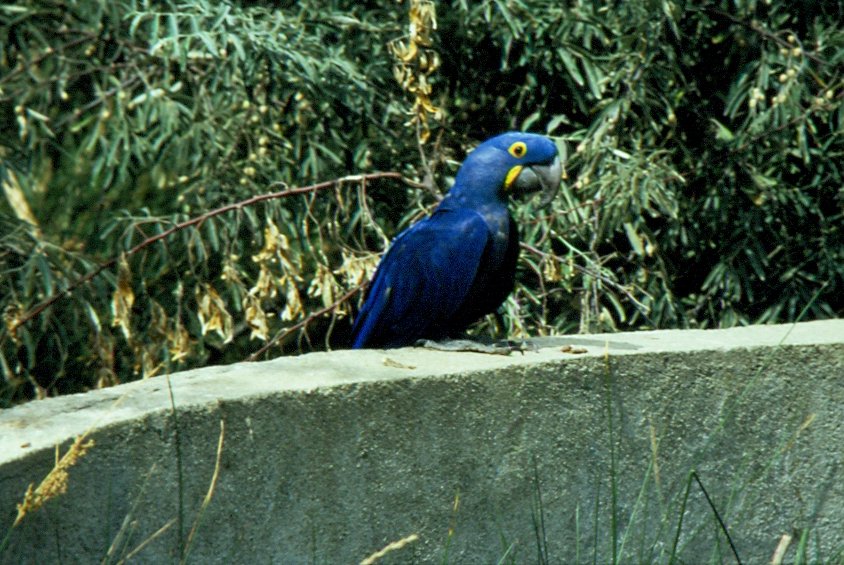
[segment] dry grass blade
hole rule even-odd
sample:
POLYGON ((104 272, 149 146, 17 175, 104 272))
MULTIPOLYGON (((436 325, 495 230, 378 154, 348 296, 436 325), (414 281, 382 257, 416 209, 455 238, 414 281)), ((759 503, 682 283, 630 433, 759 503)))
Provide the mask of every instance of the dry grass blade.
POLYGON ((788 534, 783 534, 771 558, 770 565, 781 565, 783 561, 786 552, 792 540, 792 536, 788 534))
POLYGON ((121 559, 118 563, 120 565, 130 560, 152 542, 164 533, 175 524, 177 520, 176 518, 172 518, 154 533, 148 537, 137 546, 133 550, 126 554, 125 558, 121 559))
POLYGON ((361 561, 360 565, 372 565, 387 554, 400 549, 409 544, 418 540, 419 536, 416 534, 412 534, 408 536, 393 542, 361 561))
POLYGON ((209 487, 187 539, 182 557, 180 562, 185 563, 189 555, 195 536, 205 512, 213 497, 220 470, 220 465, 225 433, 224 420, 220 419, 220 429, 214 470, 209 487))

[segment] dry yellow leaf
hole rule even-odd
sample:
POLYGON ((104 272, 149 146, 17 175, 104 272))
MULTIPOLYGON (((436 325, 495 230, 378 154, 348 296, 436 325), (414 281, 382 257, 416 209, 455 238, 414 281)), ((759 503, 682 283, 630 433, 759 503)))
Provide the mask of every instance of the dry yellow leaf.
POLYGON ((286 305, 281 315, 282 321, 290 321, 296 319, 301 316, 304 312, 300 294, 295 280, 291 277, 286 275, 282 277, 280 282, 285 286, 286 305))
POLYGON ((244 297, 243 304, 245 319, 251 330, 250 339, 259 339, 266 342, 269 338, 269 332, 267 315, 262 308, 260 298, 252 294, 248 294, 244 297))
POLYGON ((255 295, 260 298, 276 298, 278 291, 278 287, 275 278, 265 263, 261 263, 258 279, 256 283, 249 291, 249 295, 255 295))
POLYGON ((313 297, 321 297, 324 306, 328 307, 334 303, 336 291, 338 290, 339 286, 331 270, 320 263, 317 267, 317 271, 308 288, 307 295, 313 297))
POLYGON ((197 314, 200 322, 202 334, 203 336, 212 331, 216 331, 224 341, 225 343, 229 343, 233 338, 233 328, 232 317, 227 310, 224 302, 217 292, 212 286, 205 284, 201 284, 196 287, 196 298, 198 306, 198 310, 197 314))
POLYGON ((134 303, 135 297, 132 287, 131 273, 125 255, 121 255, 118 264, 118 272, 117 285, 112 297, 112 301, 113 327, 120 327, 127 340, 131 337, 130 315, 134 303))

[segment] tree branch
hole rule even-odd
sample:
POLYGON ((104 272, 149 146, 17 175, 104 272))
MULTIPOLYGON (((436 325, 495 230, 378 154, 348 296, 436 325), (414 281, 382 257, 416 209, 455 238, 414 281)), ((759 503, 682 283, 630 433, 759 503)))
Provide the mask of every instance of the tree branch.
MULTIPOLYGON (((127 257, 179 231, 200 224, 206 220, 232 211, 242 209, 266 201, 319 191, 346 182, 364 182, 375 179, 387 178, 400 180, 414 187, 420 187, 419 183, 411 181, 398 172, 378 172, 368 174, 354 175, 297 188, 287 188, 281 191, 258 195, 242 201, 223 206, 177 224, 166 230, 139 243, 123 253, 127 257)), ((119 257, 115 257, 105 262, 100 264, 92 271, 47 298, 25 312, 9 327, 11 333, 40 314, 49 307, 82 285, 87 283, 117 263, 119 257)), ((273 183, 271 187, 279 186, 283 183, 273 183)))

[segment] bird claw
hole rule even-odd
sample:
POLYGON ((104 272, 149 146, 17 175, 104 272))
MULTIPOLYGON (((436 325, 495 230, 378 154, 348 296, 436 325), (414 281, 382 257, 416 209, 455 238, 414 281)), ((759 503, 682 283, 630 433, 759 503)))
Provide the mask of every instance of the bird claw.
POLYGON ((509 340, 505 340, 490 344, 483 343, 466 339, 450 339, 439 341, 422 339, 416 342, 416 346, 440 351, 461 352, 472 352, 488 354, 509 355, 514 352, 519 352, 523 354, 527 351, 537 352, 540 347, 529 341, 525 340, 518 342, 509 340))

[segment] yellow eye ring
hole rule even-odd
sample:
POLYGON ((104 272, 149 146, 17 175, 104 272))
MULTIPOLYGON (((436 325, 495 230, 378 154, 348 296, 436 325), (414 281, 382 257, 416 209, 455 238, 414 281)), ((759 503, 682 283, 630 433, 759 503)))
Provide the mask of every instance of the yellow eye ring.
POLYGON ((525 143, 521 141, 517 141, 512 144, 508 149, 508 151, 513 157, 520 158, 524 156, 527 152, 527 148, 525 143))

